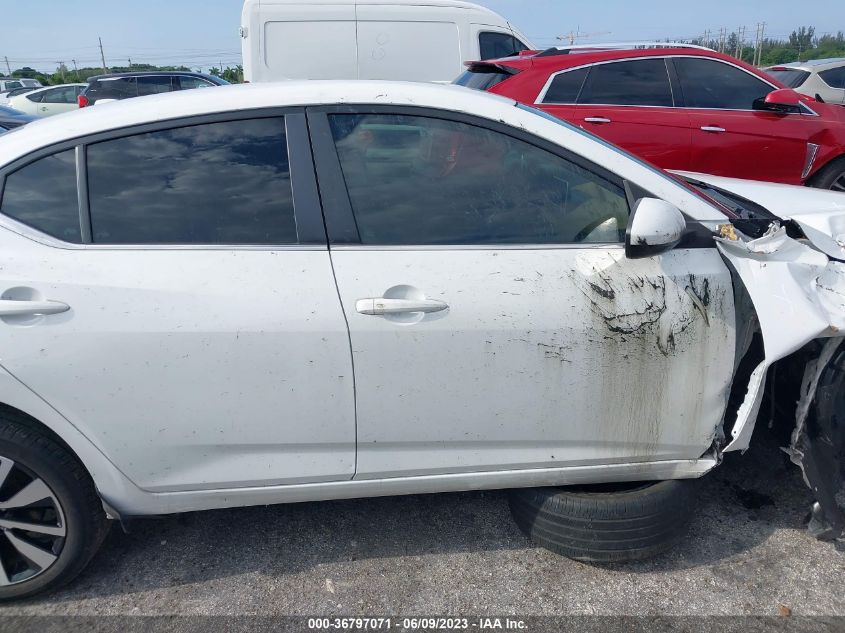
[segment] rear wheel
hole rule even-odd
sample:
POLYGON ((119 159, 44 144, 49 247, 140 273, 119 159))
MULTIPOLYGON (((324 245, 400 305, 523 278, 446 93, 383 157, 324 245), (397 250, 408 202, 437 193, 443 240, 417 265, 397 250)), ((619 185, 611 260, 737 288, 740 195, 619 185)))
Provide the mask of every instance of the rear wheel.
POLYGON ((809 184, 813 187, 823 189, 827 189, 840 192, 845 192, 845 155, 832 161, 811 178, 809 184))
POLYGON ((692 480, 675 480, 652 483, 610 484, 564 488, 545 488, 514 490, 510 492, 510 505, 515 521, 525 534, 540 546, 567 557, 586 562, 621 562, 643 560, 664 552, 680 539, 686 530, 693 512, 696 482, 692 480))
POLYGON ((82 571, 97 550, 105 536, 109 525, 90 478, 78 460, 48 434, 9 417, 0 418, 0 600, 18 599, 56 588, 70 581, 82 571))

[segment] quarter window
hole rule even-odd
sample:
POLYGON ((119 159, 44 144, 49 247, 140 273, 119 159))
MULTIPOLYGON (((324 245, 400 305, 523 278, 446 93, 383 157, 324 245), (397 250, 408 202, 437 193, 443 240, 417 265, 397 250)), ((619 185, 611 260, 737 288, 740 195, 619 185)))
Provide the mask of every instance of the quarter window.
POLYGON ((754 101, 764 97, 775 88, 750 73, 728 64, 708 59, 700 58, 678 57, 673 60, 678 73, 686 107, 694 108, 752 110, 754 101))
POLYGON ((553 80, 544 98, 543 102, 549 104, 572 104, 576 103, 581 90, 589 71, 589 67, 586 67, 578 69, 564 72, 557 75, 553 80))
POLYGON ((76 175, 75 150, 68 150, 63 152, 40 159, 7 176, 3 190, 0 212, 47 234, 67 242, 80 243, 81 237, 76 175))
POLYGON ((673 98, 665 61, 661 58, 656 58, 600 64, 593 66, 578 98, 578 104, 596 104, 673 107, 673 98))
POLYGON ((621 186, 548 151, 496 131, 457 122, 424 117, 396 115, 344 115, 330 115, 331 127, 362 243, 369 245, 474 245, 601 243, 623 241, 628 217, 627 201, 621 186))
POLYGON ((196 125, 147 133, 94 144, 88 147, 88 179, 93 242, 106 244, 250 244, 277 245, 298 243, 292 196, 284 118, 268 118, 196 125))
POLYGON ((526 45, 512 35, 498 32, 483 32, 479 34, 479 40, 481 60, 497 59, 516 55, 520 52, 529 49, 526 45))

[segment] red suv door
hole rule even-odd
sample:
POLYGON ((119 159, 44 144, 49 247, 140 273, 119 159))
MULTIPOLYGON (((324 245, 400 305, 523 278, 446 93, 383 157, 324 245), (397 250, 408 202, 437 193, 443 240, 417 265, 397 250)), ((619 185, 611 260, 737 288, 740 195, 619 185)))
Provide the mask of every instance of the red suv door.
POLYGON ((664 168, 679 169, 691 169, 691 135, 689 117, 686 111, 675 104, 665 59, 652 57, 599 63, 588 67, 563 72, 554 76, 541 98, 541 108, 664 168))
POLYGON ((748 71, 723 61, 694 56, 668 59, 675 69, 692 127, 692 170, 700 172, 742 178, 797 184, 801 184, 809 143, 824 131, 824 122, 809 111, 805 114, 786 114, 753 110, 753 102, 777 88, 748 71))

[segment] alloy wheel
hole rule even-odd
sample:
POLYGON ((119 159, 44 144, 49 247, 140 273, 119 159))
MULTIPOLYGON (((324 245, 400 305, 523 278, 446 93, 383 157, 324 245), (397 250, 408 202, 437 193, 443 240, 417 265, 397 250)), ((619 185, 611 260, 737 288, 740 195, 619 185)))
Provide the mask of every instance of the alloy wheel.
POLYGON ((64 546, 66 535, 66 523, 63 510, 56 495, 43 480, 30 470, 8 458, 0 455, 0 587, 18 584, 32 579, 49 570, 58 559, 64 546))

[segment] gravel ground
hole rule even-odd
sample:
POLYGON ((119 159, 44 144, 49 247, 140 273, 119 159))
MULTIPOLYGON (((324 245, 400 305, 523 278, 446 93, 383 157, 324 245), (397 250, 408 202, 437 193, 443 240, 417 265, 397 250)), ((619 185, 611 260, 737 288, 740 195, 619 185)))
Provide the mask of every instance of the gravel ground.
POLYGON ((699 511, 687 539, 668 556, 654 561, 624 566, 598 567, 572 562, 531 545, 511 522, 505 493, 489 492, 330 502, 197 513, 139 522, 128 535, 115 528, 86 572, 68 588, 45 598, 0 608, 0 616, 33 614, 82 615, 328 615, 501 614, 538 615, 784 615, 845 615, 845 544, 815 542, 802 527, 811 499, 798 471, 774 445, 762 445, 743 456, 729 455, 724 465, 701 481, 699 511))

